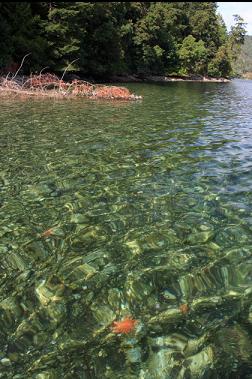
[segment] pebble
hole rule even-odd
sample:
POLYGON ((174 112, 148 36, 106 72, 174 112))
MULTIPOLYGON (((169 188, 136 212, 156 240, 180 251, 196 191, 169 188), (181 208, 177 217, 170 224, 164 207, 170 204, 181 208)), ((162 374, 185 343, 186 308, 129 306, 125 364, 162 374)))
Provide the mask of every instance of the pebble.
POLYGON ((4 358, 0 360, 0 363, 4 366, 10 366, 11 364, 11 362, 9 358, 4 358))

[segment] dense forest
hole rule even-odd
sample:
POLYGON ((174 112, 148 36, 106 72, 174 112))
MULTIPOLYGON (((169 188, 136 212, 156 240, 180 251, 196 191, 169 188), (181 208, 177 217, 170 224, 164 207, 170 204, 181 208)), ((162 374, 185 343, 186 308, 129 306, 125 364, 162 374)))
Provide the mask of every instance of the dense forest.
POLYGON ((139 77, 152 74, 161 75, 185 75, 196 74, 217 77, 228 77, 235 74, 233 64, 240 52, 246 31, 243 19, 237 15, 234 18, 234 25, 228 33, 223 20, 218 13, 217 2, 54 2, 0 2, 0 22, 1 42, 0 69, 4 72, 10 71, 19 65, 25 55, 29 54, 23 67, 24 72, 38 72, 42 69, 57 72, 63 72, 68 67, 68 71, 81 73, 87 77, 102 78, 114 75, 137 74, 139 77))

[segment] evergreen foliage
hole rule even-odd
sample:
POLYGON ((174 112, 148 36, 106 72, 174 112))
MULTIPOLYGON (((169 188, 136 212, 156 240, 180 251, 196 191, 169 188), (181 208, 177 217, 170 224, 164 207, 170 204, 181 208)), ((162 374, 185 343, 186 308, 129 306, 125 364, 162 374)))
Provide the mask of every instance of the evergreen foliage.
POLYGON ((222 18, 218 13, 217 2, 51 2, 47 3, 43 2, 2 2, 0 6, 0 21, 1 43, 0 68, 4 68, 14 62, 20 63, 25 54, 31 53, 24 68, 27 72, 41 69, 46 66, 57 72, 63 72, 67 66, 69 71, 80 72, 88 76, 101 77, 116 74, 136 74, 141 75, 156 74, 160 75, 183 74, 196 74, 218 76, 231 76, 234 71, 234 63, 239 55, 246 31, 244 23, 240 16, 235 15, 235 24, 228 34, 222 18))

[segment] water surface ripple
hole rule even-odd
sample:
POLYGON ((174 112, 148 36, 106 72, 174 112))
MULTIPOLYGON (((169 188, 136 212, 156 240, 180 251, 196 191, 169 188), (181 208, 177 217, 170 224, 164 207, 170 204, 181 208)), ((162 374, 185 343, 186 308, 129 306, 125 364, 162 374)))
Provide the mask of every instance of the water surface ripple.
POLYGON ((230 83, 207 83, 129 84, 128 88, 144 98, 137 102, 24 100, 2 100, 0 107, 0 263, 0 378, 14 379, 101 378, 144 379, 251 378, 252 368, 252 215, 252 81, 235 80, 230 83), (130 334, 115 334, 111 327, 113 323, 129 317, 138 321, 130 334))

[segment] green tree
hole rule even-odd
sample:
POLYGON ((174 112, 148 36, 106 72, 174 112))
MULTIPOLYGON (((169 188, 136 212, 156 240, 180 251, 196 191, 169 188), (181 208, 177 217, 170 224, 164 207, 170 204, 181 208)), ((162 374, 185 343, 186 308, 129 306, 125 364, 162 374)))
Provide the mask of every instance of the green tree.
POLYGON ((238 15, 234 15, 233 18, 234 16, 235 25, 232 26, 229 35, 229 43, 230 53, 233 60, 236 60, 241 50, 241 47, 244 43, 244 41, 246 33, 246 22, 245 24, 243 18, 238 15))
POLYGON ((1 38, 2 44, 0 64, 4 65, 11 62, 15 62, 20 63, 23 57, 28 53, 30 53, 29 59, 25 64, 26 70, 33 68, 39 68, 43 64, 44 54, 47 43, 42 34, 42 30, 40 24, 40 19, 38 15, 32 16, 30 3, 26 2, 14 2, 10 3, 0 3, 0 27, 2 30, 1 38))
POLYGON ((231 28, 231 30, 229 34, 227 43, 227 47, 230 63, 232 68, 231 72, 233 76, 237 76, 236 67, 236 63, 238 58, 241 51, 241 47, 244 43, 246 32, 246 24, 242 18, 238 15, 233 15, 235 23, 231 28))
POLYGON ((80 53, 81 67, 83 71, 89 74, 93 73, 97 76, 103 76, 112 74, 120 71, 123 58, 123 51, 121 43, 121 27, 123 23, 123 17, 120 17, 120 12, 125 12, 121 4, 116 2, 107 2, 105 3, 93 3, 89 13, 84 13, 82 19, 86 24, 85 31, 81 38, 81 48, 80 53))
POLYGON ((69 70, 76 71, 81 71, 88 74, 101 75, 112 73, 119 68, 123 55, 121 44, 121 26, 123 23, 124 4, 113 2, 84 3, 80 2, 65 3, 61 2, 56 4, 49 9, 48 16, 48 22, 45 28, 50 44, 52 53, 51 56, 55 63, 55 69, 61 71, 65 69, 71 62, 78 58, 69 68, 69 70))
POLYGON ((197 41, 202 40, 209 51, 209 54, 214 54, 218 48, 221 44, 220 32, 219 28, 220 24, 220 20, 217 14, 217 2, 189 2, 188 13, 190 29, 189 34, 196 38, 197 41))
POLYGON ((229 54, 227 46, 224 45, 220 47, 219 48, 214 58, 209 62, 208 67, 208 74, 213 77, 228 77, 232 71, 231 63, 229 58, 229 54))
POLYGON ((159 74, 168 73, 173 70, 174 70, 177 64, 177 39, 180 31, 178 30, 180 13, 176 7, 174 7, 172 3, 151 3, 151 4, 146 15, 137 22, 133 39, 136 47, 137 67, 138 72, 143 73, 154 73, 159 74))
POLYGON ((222 18, 217 12, 217 2, 189 2, 186 7, 186 14, 188 15, 189 23, 188 35, 192 35, 197 41, 203 41, 204 45, 207 50, 204 58, 205 62, 204 68, 206 67, 210 61, 214 58, 220 46, 224 44, 226 40, 227 36, 227 32, 222 18))
POLYGON ((5 66, 11 63, 12 59, 13 48, 12 44, 11 27, 7 20, 6 15, 8 12, 8 3, 0 3, 0 33, 1 37, 0 42, 0 49, 1 53, 0 58, 0 68, 5 66))
MULTIPOLYGON (((79 57, 80 47, 80 35, 85 32, 85 25, 82 23, 80 18, 81 6, 77 3, 60 2, 51 4, 48 9, 48 20, 44 22, 46 36, 49 42, 50 50, 50 57, 54 64, 54 69, 58 71, 62 71, 73 61, 79 57)), ((75 70, 79 70, 79 65, 76 64, 69 68, 75 70)))
POLYGON ((67 67, 71 71, 79 71, 87 75, 102 78, 112 74, 129 73, 166 75, 180 73, 193 73, 223 75, 231 74, 230 63, 235 61, 244 40, 245 30, 245 24, 239 16, 235 16, 235 24, 228 35, 224 21, 217 12, 217 2, 73 2, 16 2, 6 3, 0 3, 0 16, 1 48, 0 67, 13 62, 20 62, 24 55, 31 53, 24 66, 28 70, 39 70, 45 66, 49 66, 51 70, 63 72, 67 67))
POLYGON ((181 46, 179 50, 179 57, 181 61, 181 72, 187 74, 197 73, 198 74, 206 74, 206 62, 207 50, 202 40, 197 41, 192 35, 188 35, 190 36, 185 37, 181 46))
POLYGON ((218 14, 217 17, 218 22, 217 27, 219 39, 220 45, 219 47, 227 42, 228 37, 227 28, 223 19, 221 15, 218 14))

